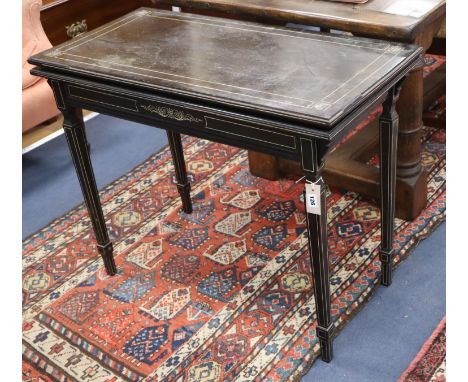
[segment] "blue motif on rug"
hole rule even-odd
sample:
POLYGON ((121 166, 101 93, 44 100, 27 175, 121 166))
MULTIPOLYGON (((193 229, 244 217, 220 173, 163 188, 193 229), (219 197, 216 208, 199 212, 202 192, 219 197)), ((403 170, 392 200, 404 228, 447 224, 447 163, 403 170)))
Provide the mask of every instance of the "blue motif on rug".
POLYGON ((234 174, 231 178, 231 180, 246 187, 251 187, 258 183, 259 182, 259 178, 252 176, 249 170, 244 168, 234 174))
POLYGON ((236 272, 235 267, 231 267, 218 272, 213 272, 206 278, 199 283, 196 290, 200 293, 219 300, 222 301, 227 302, 231 300, 232 296, 230 293, 235 287, 237 283, 237 276, 236 272))
POLYGON ((97 275, 95 272, 94 274, 84 281, 77 286, 80 287, 86 287, 95 285, 97 279, 97 275))
POLYGON ((162 325, 154 326, 142 329, 130 340, 125 345, 123 351, 127 354, 132 356, 138 360, 151 366, 158 358, 154 355, 168 339, 168 324, 164 324, 162 325))
POLYGON ((213 181, 213 187, 217 189, 219 189, 223 188, 226 184, 226 177, 224 174, 222 175, 213 181))
POLYGON ((286 201, 275 201, 269 205, 266 209, 256 210, 257 214, 269 220, 274 222, 278 222, 286 220, 296 211, 296 207, 293 200, 288 200, 286 201))
POLYGON ((202 322, 194 324, 184 326, 175 330, 174 329, 172 340, 172 351, 174 351, 178 348, 189 339, 193 336, 193 335, 199 328, 203 326, 202 322))
POLYGON ((168 240, 170 244, 182 247, 189 250, 194 250, 202 244, 208 239, 208 228, 195 228, 193 229, 187 229, 174 235, 168 240))
POLYGON ((183 256, 178 255, 172 256, 170 260, 166 263, 164 265, 161 270, 161 274, 166 278, 176 281, 183 284, 188 284, 197 275, 197 271, 200 266, 200 257, 192 254, 187 255, 183 256))
POLYGON ((281 291, 272 291, 264 294, 261 297, 258 304, 259 308, 271 314, 275 314, 282 313, 289 309, 291 305, 292 300, 291 296, 289 292, 281 291))
POLYGON ((360 235, 363 233, 363 228, 361 223, 354 221, 350 222, 347 222, 338 224, 336 228, 337 232, 338 235, 343 238, 347 238, 355 236, 360 235))
POLYGON ((154 272, 149 274, 139 274, 134 277, 129 278, 120 285, 116 289, 112 290, 113 285, 110 286, 104 289, 104 293, 119 301, 128 303, 133 302, 139 299, 144 296, 147 292, 155 286, 155 281, 154 272))
POLYGON ((283 225, 279 225, 272 227, 265 227, 258 231, 253 235, 253 240, 258 244, 268 249, 276 251, 280 249, 279 245, 287 236, 287 228, 285 224, 281 224, 283 225))
POLYGON ((179 216, 181 216, 185 220, 197 224, 203 224, 207 222, 207 217, 213 213, 214 209, 214 199, 210 199, 206 201, 194 202, 193 205, 193 210, 191 214, 187 214, 182 211, 179 212, 179 216))
POLYGON ((240 282, 242 286, 243 286, 249 282, 264 266, 263 265, 261 266, 256 266, 241 272, 240 273, 240 282))

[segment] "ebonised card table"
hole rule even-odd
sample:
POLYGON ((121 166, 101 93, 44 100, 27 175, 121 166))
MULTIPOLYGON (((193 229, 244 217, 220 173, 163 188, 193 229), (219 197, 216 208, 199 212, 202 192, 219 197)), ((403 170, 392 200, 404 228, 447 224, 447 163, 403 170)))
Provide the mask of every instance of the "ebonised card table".
MULTIPOLYGON (((446 0, 370 0, 362 4, 355 4, 326 0, 151 0, 157 6, 173 5, 181 7, 183 12, 191 12, 265 23, 286 25, 290 23, 319 26, 324 33, 334 29, 349 32, 357 36, 420 45, 425 51, 429 48, 445 17, 446 0)), ((414 67, 403 85, 397 105, 400 118, 397 159, 397 178, 396 213, 398 217, 408 220, 414 220, 425 207, 427 202, 427 174, 422 165, 421 150, 421 137, 423 106, 423 67, 414 67)), ((357 132, 362 137, 351 140, 329 158, 324 174, 329 184, 357 192, 375 198, 379 198, 379 172, 365 162, 376 153, 378 142, 373 126, 357 132), (365 148, 359 146, 360 138, 369 141, 365 148)), ((250 169, 252 174, 273 180, 279 179, 282 174, 301 173, 299 166, 281 158, 249 151, 250 169)))
POLYGON ((141 8, 115 21, 31 58, 32 74, 47 78, 54 92, 57 104, 64 116, 64 129, 97 241, 107 272, 111 275, 116 273, 112 244, 109 238, 94 176, 81 112, 82 108, 166 129, 168 135, 183 211, 192 212, 190 193, 181 142, 181 133, 299 161, 306 179, 304 198, 318 319, 317 334, 320 342, 322 359, 328 362, 332 359, 332 339, 334 326, 331 317, 327 232, 326 193, 322 172, 327 155, 341 139, 355 127, 377 104, 384 104, 380 119, 381 216, 382 238, 380 257, 382 264, 381 281, 385 286, 391 283, 393 248, 393 228, 398 117, 395 106, 403 78, 420 61, 421 49, 415 46, 357 38, 305 33, 284 28, 141 8))

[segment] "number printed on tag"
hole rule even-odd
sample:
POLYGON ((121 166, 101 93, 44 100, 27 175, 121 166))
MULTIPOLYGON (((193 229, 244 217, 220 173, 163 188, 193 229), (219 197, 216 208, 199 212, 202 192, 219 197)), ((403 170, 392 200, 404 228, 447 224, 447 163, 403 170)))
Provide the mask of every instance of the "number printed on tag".
POLYGON ((309 201, 310 206, 312 207, 316 207, 316 196, 314 195, 308 195, 309 201))
POLYGON ((306 200, 306 209, 308 213, 310 213, 319 215, 321 214, 320 195, 321 186, 319 185, 308 183, 306 183, 306 192, 305 196, 306 200))

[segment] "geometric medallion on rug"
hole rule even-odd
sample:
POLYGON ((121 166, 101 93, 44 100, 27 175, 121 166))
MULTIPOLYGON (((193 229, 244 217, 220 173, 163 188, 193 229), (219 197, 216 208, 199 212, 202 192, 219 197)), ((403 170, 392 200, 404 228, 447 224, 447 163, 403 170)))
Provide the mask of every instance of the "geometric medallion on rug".
POLYGON ((397 382, 442 382, 446 380, 446 319, 444 317, 430 337, 425 343, 406 371, 402 375, 397 382))
MULTIPOLYGON (((316 315, 302 195, 304 185, 291 178, 274 182, 251 176, 245 150, 193 138, 185 138, 183 142, 189 176, 192 186, 193 214, 182 213, 169 148, 164 149, 124 176, 102 190, 100 194, 111 238, 114 244, 118 274, 112 278, 107 275, 97 250, 86 208, 82 204, 23 242, 23 379, 39 381, 185 381, 190 382, 241 381, 297 381, 319 355, 319 345, 315 335, 316 315)), ((327 190, 329 250, 333 320, 339 331, 377 288, 379 277, 380 213, 374 202, 343 190, 327 190)), ((395 219, 396 264, 408 255, 412 248, 445 219, 445 130, 425 127, 423 163, 428 172, 428 199, 426 209, 412 223, 395 219)))

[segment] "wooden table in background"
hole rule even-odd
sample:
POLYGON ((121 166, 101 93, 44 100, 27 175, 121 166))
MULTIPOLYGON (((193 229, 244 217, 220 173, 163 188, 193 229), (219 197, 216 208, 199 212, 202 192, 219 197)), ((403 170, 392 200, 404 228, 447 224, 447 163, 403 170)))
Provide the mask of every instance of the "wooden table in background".
MULTIPOLYGON (((421 46, 425 51, 429 48, 445 17, 446 0, 372 0, 360 5, 316 0, 236 0, 152 0, 153 4, 180 6, 183 11, 276 24, 296 23, 318 26, 324 31, 332 29, 347 31, 359 36, 417 44, 421 46)), ((411 220, 418 216, 426 204, 427 194, 427 175, 421 164, 421 136, 423 104, 423 74, 422 67, 418 67, 409 75, 404 84, 397 107, 400 117, 400 127, 398 140, 397 189, 397 216, 404 219, 411 220)), ((376 151, 377 141, 377 131, 375 123, 371 129, 363 129, 356 138, 350 140, 336 152, 331 154, 326 167, 325 176, 329 184, 345 188, 375 198, 379 198, 379 170, 365 163, 376 151), (369 143, 363 147, 361 143, 365 141, 369 143)), ((288 173, 299 173, 299 165, 273 156, 249 151, 250 170, 254 175, 274 180, 288 173)), ((432 98, 437 94, 433 91, 432 98)))

